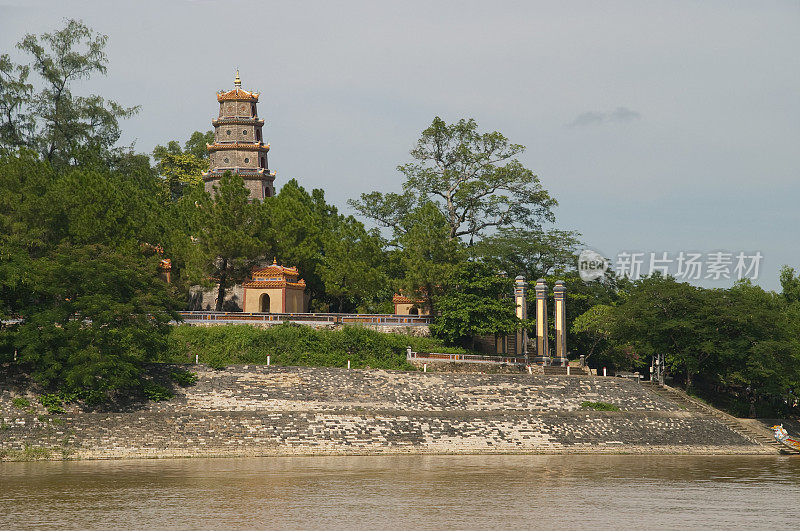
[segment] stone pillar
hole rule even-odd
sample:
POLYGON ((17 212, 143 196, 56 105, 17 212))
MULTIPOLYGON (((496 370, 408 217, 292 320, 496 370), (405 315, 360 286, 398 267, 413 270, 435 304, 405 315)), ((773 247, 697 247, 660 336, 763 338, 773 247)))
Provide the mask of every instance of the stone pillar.
POLYGON ((547 311, 547 286, 544 279, 538 279, 535 286, 536 306, 536 319, 537 341, 537 354, 533 361, 540 364, 545 365, 549 364, 550 359, 549 355, 548 340, 547 311))
POLYGON ((555 307, 554 311, 556 348, 553 363, 557 365, 565 366, 568 362, 567 358, 566 339, 566 316, 565 312, 566 294, 566 288, 563 281, 560 280, 555 283, 554 290, 555 307))
MULTIPOLYGON (((528 285, 523 276, 517 276, 515 280, 514 289, 514 294, 516 306, 516 316, 522 320, 527 320, 527 291, 528 285)), ((528 360, 527 337, 527 330, 524 326, 517 331, 516 340, 516 350, 515 355, 523 355, 526 359, 526 365, 528 360)))

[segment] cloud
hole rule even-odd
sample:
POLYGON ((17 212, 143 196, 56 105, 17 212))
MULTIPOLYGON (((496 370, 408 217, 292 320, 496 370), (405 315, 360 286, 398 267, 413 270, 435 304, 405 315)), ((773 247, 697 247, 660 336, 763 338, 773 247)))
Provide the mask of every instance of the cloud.
POLYGON ((634 120, 640 119, 641 116, 639 112, 630 109, 626 107, 617 107, 613 112, 599 112, 589 111, 579 114, 572 122, 568 124, 568 127, 578 127, 596 125, 600 125, 606 123, 611 123, 628 122, 634 120))

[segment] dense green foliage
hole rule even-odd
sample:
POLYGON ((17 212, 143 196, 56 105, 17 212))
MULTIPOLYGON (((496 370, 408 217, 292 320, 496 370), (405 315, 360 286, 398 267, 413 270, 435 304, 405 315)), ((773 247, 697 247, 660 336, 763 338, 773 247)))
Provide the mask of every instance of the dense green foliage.
POLYGON ((789 296, 776 294, 745 282, 739 282, 729 289, 706 289, 659 276, 655 276, 634 282, 620 291, 614 303, 595 306, 576 319, 573 326, 575 333, 591 337, 593 352, 597 352, 605 363, 620 369, 646 369, 654 355, 664 353, 669 374, 689 389, 698 392, 738 414, 754 413, 757 405, 772 411, 788 412, 800 393, 800 304, 789 296))
POLYGON ((315 366, 346 367, 349 359, 353 368, 414 369, 406 361, 406 350, 409 345, 414 351, 464 353, 463 349, 445 347, 442 342, 431 338, 381 333, 367 328, 355 326, 336 331, 316 329, 303 326, 286 324, 264 329, 243 325, 204 327, 178 326, 173 328, 169 337, 169 346, 162 354, 158 361, 173 363, 191 363, 199 354, 199 361, 213 367, 222 367, 233 364, 266 364, 267 356, 271 356, 270 363, 283 366, 315 366))
POLYGON ((433 335, 439 337, 452 344, 464 344, 474 348, 475 336, 498 335, 514 333, 523 324, 517 319, 514 299, 508 295, 512 292, 512 280, 495 274, 488 266, 473 261, 461 265, 453 276, 449 288, 435 299, 439 315, 430 328, 433 335))

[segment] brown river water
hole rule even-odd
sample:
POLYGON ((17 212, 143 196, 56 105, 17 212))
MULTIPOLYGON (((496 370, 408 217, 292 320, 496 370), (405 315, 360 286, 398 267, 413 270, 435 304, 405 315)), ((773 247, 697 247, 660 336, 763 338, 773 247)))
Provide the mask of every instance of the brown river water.
POLYGON ((800 523, 800 456, 475 455, 471 456, 405 456, 188 459, 0 463, 0 529, 40 527, 175 529, 220 528, 364 529, 517 528, 769 528, 796 529, 800 523))

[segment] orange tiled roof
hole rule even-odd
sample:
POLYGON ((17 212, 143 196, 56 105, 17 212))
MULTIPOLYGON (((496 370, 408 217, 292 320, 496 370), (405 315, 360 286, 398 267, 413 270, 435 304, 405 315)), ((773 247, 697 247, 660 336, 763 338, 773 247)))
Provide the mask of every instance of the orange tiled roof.
POLYGON ((304 280, 300 280, 296 282, 290 282, 285 279, 281 279, 279 280, 255 281, 249 281, 242 284, 243 288, 264 288, 283 287, 301 289, 305 289, 306 285, 304 280))
POLYGON ((258 102, 259 93, 246 91, 239 88, 236 88, 230 91, 217 93, 217 98, 219 102, 228 101, 237 101, 258 102))

